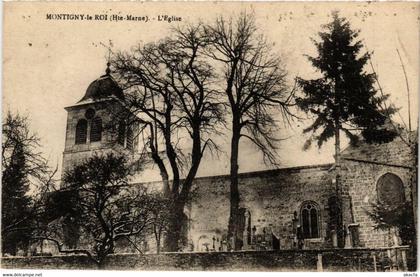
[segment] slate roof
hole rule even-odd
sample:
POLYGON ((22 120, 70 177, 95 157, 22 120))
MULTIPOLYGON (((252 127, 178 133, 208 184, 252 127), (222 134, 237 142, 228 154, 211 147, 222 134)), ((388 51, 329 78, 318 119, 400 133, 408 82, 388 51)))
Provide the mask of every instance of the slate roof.
POLYGON ((407 144, 408 136, 410 136, 412 142, 417 142, 417 132, 412 132, 409 134, 406 132, 402 134, 404 141, 399 137, 397 137, 392 141, 387 143, 379 144, 375 143, 371 144, 364 142, 360 142, 360 144, 356 146, 350 146, 343 150, 341 157, 342 159, 363 161, 404 166, 409 166, 412 161, 413 157, 410 148, 407 144))
POLYGON ((80 104, 83 102, 88 102, 92 100, 96 101, 101 99, 113 97, 113 96, 123 101, 124 97, 123 90, 119 87, 115 80, 113 79, 109 73, 107 73, 94 81, 89 85, 83 98, 76 103, 80 104))

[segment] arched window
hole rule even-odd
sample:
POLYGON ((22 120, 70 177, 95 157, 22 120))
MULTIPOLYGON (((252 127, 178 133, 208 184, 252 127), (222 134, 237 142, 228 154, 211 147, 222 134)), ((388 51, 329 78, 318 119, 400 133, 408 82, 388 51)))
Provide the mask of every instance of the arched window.
POLYGON ((77 124, 76 126, 75 143, 78 144, 85 144, 87 139, 87 120, 83 119, 80 119, 77 124))
POLYGON ((386 173, 379 178, 377 182, 377 193, 379 202, 386 205, 399 205, 405 201, 404 188, 403 183, 397 175, 389 173, 386 173))
POLYGON ((102 121, 100 117, 95 117, 92 121, 90 133, 90 141, 93 142, 101 141, 102 137, 102 121))
POLYGON ((300 216, 301 220, 302 232, 303 238, 318 238, 320 237, 319 224, 319 210, 318 206, 315 202, 311 201, 307 201, 302 204, 301 209, 300 216))

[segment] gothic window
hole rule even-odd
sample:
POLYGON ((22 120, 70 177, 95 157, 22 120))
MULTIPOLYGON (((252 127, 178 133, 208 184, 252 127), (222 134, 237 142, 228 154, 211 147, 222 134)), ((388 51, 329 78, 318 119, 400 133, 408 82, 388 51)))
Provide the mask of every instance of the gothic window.
POLYGON ((92 121, 90 133, 90 141, 93 142, 101 141, 102 137, 102 121, 100 117, 97 117, 92 120, 92 121))
POLYGON ((377 182, 377 189, 378 199, 380 203, 387 205, 399 205, 405 201, 404 189, 403 184, 401 180, 396 174, 386 173, 379 178, 377 182))
POLYGON ((315 202, 309 201, 302 203, 301 210, 301 223, 303 235, 303 238, 319 238, 320 236, 319 225, 319 210, 318 206, 315 202))
POLYGON ((77 124, 76 126, 75 143, 78 144, 85 144, 87 139, 87 120, 83 119, 80 119, 77 124))

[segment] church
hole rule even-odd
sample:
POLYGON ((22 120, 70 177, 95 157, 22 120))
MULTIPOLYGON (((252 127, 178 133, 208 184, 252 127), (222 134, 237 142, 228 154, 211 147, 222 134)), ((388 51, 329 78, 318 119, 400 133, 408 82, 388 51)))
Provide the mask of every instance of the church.
MULTIPOLYGON (((401 240, 395 230, 377 230, 368 213, 374 203, 402 203, 406 201, 417 204, 416 173, 417 162, 414 147, 406 143, 407 139, 417 143, 415 135, 406 133, 391 142, 382 144, 369 144, 361 142, 358 146, 350 146, 342 151, 341 165, 338 171, 341 187, 337 190, 336 180, 337 170, 333 164, 325 164, 291 167, 244 173, 239 173, 239 181, 241 220, 242 250, 305 249, 333 248, 339 246, 338 237, 334 224, 337 213, 337 207, 333 197, 338 195, 342 201, 342 220, 344 227, 344 247, 348 248, 361 247, 372 248, 393 246, 401 244, 401 240), (297 244, 298 238, 302 245, 297 244)), ((134 135, 139 127, 134 124, 123 129, 113 130, 106 128, 111 112, 124 112, 124 93, 113 78, 108 67, 105 74, 90 84, 81 100, 71 106, 65 108, 67 112, 67 124, 63 157, 63 172, 95 153, 104 153, 118 149, 134 160, 138 155, 137 150, 141 144, 138 137, 134 135)), ((229 175, 196 177, 193 187, 194 196, 185 209, 186 240, 185 251, 199 252, 206 251, 227 251, 227 232, 229 209, 229 175)), ((122 252, 135 252, 135 250, 122 247, 122 252)), ((161 186, 159 181, 147 185, 161 186)), ((413 205, 415 218, 417 205, 413 205)))

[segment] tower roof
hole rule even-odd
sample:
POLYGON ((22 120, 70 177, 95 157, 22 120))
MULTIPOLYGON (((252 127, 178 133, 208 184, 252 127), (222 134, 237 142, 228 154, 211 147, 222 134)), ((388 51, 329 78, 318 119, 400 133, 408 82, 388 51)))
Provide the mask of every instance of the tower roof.
POLYGON ((82 99, 78 101, 78 104, 82 102, 93 101, 111 97, 114 96, 123 101, 124 97, 123 91, 116 82, 110 75, 109 62, 107 65, 106 74, 100 77, 91 83, 88 87, 85 94, 82 99))

